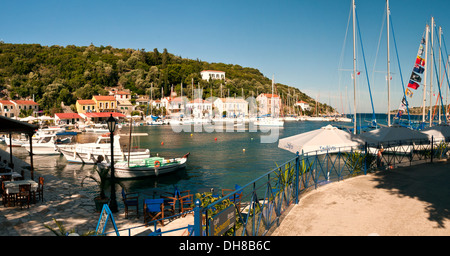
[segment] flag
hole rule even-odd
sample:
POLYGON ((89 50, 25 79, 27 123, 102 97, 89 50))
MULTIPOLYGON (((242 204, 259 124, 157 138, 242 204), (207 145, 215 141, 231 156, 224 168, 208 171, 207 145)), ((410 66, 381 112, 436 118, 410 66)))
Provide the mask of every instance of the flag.
POLYGON ((408 86, 406 86, 415 90, 419 87, 419 84, 411 80, 410 79, 408 86))
POLYGON ((423 45, 420 45, 419 48, 417 56, 418 54, 418 56, 422 56, 424 52, 424 50, 423 45))
POLYGON ((425 60, 419 56, 417 56, 415 64, 422 65, 420 66, 425 66, 425 60))
POLYGON ((424 68, 421 66, 417 64, 416 63, 413 70, 415 73, 422 74, 424 72, 424 68))
POLYGON ((413 94, 413 93, 408 87, 405 92, 405 95, 411 98, 412 98, 413 94))
POLYGON ((412 73, 410 79, 411 80, 415 81, 420 83, 422 78, 417 74, 413 72, 412 73))

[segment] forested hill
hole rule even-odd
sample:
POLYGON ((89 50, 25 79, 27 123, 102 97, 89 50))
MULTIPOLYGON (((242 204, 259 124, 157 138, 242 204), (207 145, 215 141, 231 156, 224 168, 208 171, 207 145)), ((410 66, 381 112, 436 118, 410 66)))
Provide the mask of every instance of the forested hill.
MULTIPOLYGON (((138 95, 150 95, 150 88, 153 88, 153 98, 160 98, 162 90, 165 96, 169 95, 172 86, 179 96, 182 82, 184 95, 191 95, 192 80, 196 88, 204 88, 204 97, 209 97, 212 89, 214 96, 220 96, 222 91, 222 96, 242 96, 242 88, 245 97, 271 92, 271 79, 267 78, 257 69, 222 63, 208 63, 204 61, 187 59, 170 53, 165 49, 160 53, 157 48, 151 51, 128 49, 120 49, 109 46, 79 46, 69 45, 65 47, 59 46, 42 46, 38 44, 11 44, 0 42, 0 90, 3 94, 0 98, 16 99, 30 97, 34 95, 35 99, 46 112, 54 112, 59 110, 61 101, 66 105, 75 104, 77 99, 89 99, 94 95, 107 95, 106 87, 122 86, 138 95), (209 82, 201 80, 200 74, 201 70, 218 70, 226 72, 226 81, 217 81, 209 82)), ((290 94, 290 103, 296 99, 306 101, 313 107, 315 103, 313 99, 300 91, 299 89, 276 83, 276 91, 286 100, 290 94)), ((328 111, 332 108, 320 103, 321 112, 328 111)))

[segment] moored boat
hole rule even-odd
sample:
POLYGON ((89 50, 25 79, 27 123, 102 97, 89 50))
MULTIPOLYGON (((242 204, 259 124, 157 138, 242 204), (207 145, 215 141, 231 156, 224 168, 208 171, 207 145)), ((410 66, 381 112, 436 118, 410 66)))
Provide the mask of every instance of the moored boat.
MULTIPOLYGON (((115 177, 124 179, 129 178, 137 178, 153 176, 157 176, 173 172, 182 168, 185 168, 189 153, 183 156, 184 157, 167 159, 162 157, 151 157, 143 159, 138 160, 122 161, 116 162, 114 166, 115 172, 115 177)), ((109 164, 98 164, 102 168, 108 168, 109 164)))

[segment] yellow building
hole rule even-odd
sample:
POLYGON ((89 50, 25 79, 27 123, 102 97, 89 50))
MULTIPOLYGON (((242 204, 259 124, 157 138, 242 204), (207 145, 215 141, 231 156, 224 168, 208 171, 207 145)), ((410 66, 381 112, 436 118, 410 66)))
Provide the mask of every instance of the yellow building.
POLYGON ((96 102, 93 100, 77 100, 76 105, 77 113, 83 113, 96 112, 96 102))
POLYGON ((93 96, 93 100, 95 103, 96 112, 114 112, 117 108, 117 102, 115 97, 113 96, 105 96, 95 95, 97 96, 93 96))

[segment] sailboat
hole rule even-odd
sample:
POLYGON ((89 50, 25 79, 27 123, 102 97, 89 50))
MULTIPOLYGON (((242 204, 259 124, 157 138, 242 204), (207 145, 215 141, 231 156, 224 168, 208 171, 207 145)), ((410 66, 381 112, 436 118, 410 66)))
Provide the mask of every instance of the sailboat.
POLYGON ((270 117, 267 117, 259 118, 255 121, 254 122, 255 125, 262 126, 266 126, 283 127, 284 125, 284 121, 275 116, 275 106, 273 98, 274 98, 274 93, 273 95, 274 89, 274 78, 272 78, 272 85, 271 104, 271 112, 270 117))

